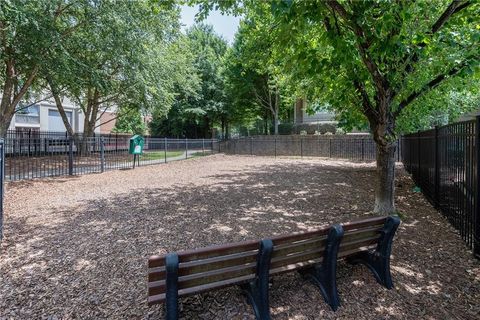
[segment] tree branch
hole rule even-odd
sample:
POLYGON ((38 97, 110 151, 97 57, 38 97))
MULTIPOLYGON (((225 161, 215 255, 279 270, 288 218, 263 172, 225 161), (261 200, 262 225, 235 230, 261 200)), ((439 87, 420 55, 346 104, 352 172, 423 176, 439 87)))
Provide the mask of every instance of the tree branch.
POLYGON ((354 86, 360 94, 362 101, 362 106, 365 114, 370 122, 373 123, 378 122, 379 116, 377 110, 374 108, 366 91, 364 84, 359 81, 355 78, 353 81, 354 86))
POLYGON ((375 62, 371 58, 368 53, 368 49, 370 46, 370 42, 367 38, 363 29, 338 1, 334 0, 327 1, 327 5, 339 14, 339 15, 345 22, 351 26, 356 37, 358 50, 359 50, 360 56, 364 64, 371 75, 374 81, 376 87, 379 92, 383 92, 385 94, 390 86, 387 80, 381 73, 379 68, 375 62))
MULTIPOLYGON (((458 0, 454 0, 441 15, 433 25, 431 29, 427 34, 432 35, 439 31, 448 21, 453 15, 459 12, 467 7, 472 4, 470 1, 463 2, 458 0)), ((408 53, 404 56, 402 60, 402 64, 406 62, 404 69, 407 75, 411 73, 416 69, 412 66, 419 60, 418 52, 414 50, 413 53, 408 53)), ((422 42, 416 45, 418 48, 422 48, 426 46, 426 42, 422 42)))
MULTIPOLYGON (((398 109, 394 113, 394 117, 396 117, 410 104, 416 99, 427 92, 433 89, 439 85, 444 81, 450 77, 454 76, 461 72, 464 68, 468 66, 468 58, 465 61, 458 65, 452 68, 447 72, 438 75, 419 89, 413 92, 406 98, 400 103, 398 109)), ((472 59, 479 59, 480 56, 473 56, 472 59)))
POLYGON ((20 101, 23 97, 31 85, 37 74, 39 70, 39 66, 35 66, 28 77, 18 93, 15 95, 13 100, 11 104, 12 106, 16 106, 20 101))
POLYGON ((440 30, 445 23, 449 20, 452 15, 471 5, 471 2, 469 1, 464 2, 459 0, 454 0, 447 8, 433 25, 431 30, 431 34, 433 34, 440 30))

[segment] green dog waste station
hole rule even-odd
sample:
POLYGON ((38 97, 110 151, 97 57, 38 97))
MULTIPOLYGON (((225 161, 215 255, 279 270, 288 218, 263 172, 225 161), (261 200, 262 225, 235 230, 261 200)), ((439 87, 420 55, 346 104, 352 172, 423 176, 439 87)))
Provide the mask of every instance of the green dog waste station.
POLYGON ((143 153, 144 143, 144 139, 141 135, 135 135, 130 138, 129 143, 129 154, 133 154, 134 155, 133 162, 133 168, 135 168, 135 164, 137 157, 137 155, 141 155, 143 153))

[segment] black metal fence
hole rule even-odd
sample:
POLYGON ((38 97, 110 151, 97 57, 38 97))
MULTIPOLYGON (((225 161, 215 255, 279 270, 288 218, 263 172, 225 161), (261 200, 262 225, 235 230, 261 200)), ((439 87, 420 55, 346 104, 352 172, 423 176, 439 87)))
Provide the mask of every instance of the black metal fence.
MULTIPOLYGON (((359 161, 375 161, 376 157, 376 148, 375 143, 370 135, 347 135, 341 136, 337 135, 299 136, 292 135, 290 136, 279 136, 275 137, 269 136, 259 136, 235 139, 224 141, 220 144, 220 151, 229 154, 258 155, 256 156, 281 156, 320 157, 344 159, 359 161)), ((399 156, 400 152, 397 152, 397 160, 401 160, 399 156)), ((399 144, 396 150, 399 151, 399 144)))
POLYGON ((3 238, 3 215, 4 193, 4 172, 5 156, 4 139, 0 139, 0 162, 1 160, 0 167, 0 242, 3 238))
POLYGON ((476 257, 480 259, 480 205, 479 201, 480 183, 479 178, 480 168, 479 164, 480 154, 480 120, 456 123, 430 130, 403 136, 401 140, 402 148, 402 160, 407 171, 412 174, 412 178, 432 204, 439 209, 442 213, 458 231, 467 244, 473 251, 476 257))
MULTIPOLYGON (((133 167, 133 155, 129 155, 129 135, 107 135, 85 138, 81 136, 69 137, 62 133, 50 133, 36 132, 35 135, 8 134, 4 144, 5 158, 5 179, 10 181, 66 175, 76 175, 99 172, 114 169, 123 169, 133 167)), ((136 163, 140 166, 167 162, 210 154, 218 150, 218 141, 213 139, 183 139, 157 138, 146 136, 143 154, 138 156, 136 163)))

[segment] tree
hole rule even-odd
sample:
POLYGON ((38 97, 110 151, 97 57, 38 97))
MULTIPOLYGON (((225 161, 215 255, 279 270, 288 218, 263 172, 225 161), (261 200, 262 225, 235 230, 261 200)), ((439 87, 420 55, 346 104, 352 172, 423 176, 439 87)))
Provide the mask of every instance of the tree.
POLYGON ((188 29, 184 41, 183 49, 188 56, 191 72, 197 79, 192 78, 183 85, 176 85, 177 94, 175 101, 167 115, 160 113, 155 114, 151 126, 152 133, 156 135, 184 137, 211 137, 213 133, 213 127, 221 118, 225 108, 224 78, 221 71, 223 67, 224 56, 227 49, 227 44, 225 40, 215 33, 212 26, 201 24, 197 24, 188 29))
POLYGON ((354 110, 368 121, 377 149, 377 175, 374 212, 385 214, 394 213, 395 142, 398 136, 397 121, 408 109, 414 108, 414 102, 430 91, 447 82, 454 84, 456 77, 469 76, 477 70, 480 57, 480 30, 478 23, 480 3, 471 1, 444 1, 426 2, 386 1, 382 2, 358 1, 292 1, 274 0, 268 12, 255 2, 243 1, 241 6, 237 3, 217 1, 213 4, 207 1, 200 1, 202 10, 206 12, 216 6, 221 9, 242 12, 248 17, 262 14, 267 16, 273 11, 274 19, 269 30, 274 36, 276 50, 283 52, 290 72, 298 79, 311 79, 324 99, 340 113, 354 110))
POLYGON ((27 95, 31 87, 35 85, 40 71, 48 67, 51 60, 47 59, 53 51, 62 51, 64 42, 74 34, 86 21, 76 16, 81 7, 89 6, 89 1, 65 1, 41 0, 28 2, 14 0, 10 1, 3 1, 0 5, 0 82, 1 88, 0 117, 0 136, 4 137, 19 104, 27 95))
MULTIPOLYGON (((272 46, 273 40, 267 26, 272 20, 271 15, 264 15, 261 20, 256 17, 248 17, 240 23, 240 27, 236 35, 231 53, 228 58, 230 67, 238 72, 228 72, 230 85, 234 87, 233 94, 238 96, 243 95, 243 103, 249 104, 248 100, 265 109, 271 114, 273 120, 274 134, 278 136, 278 130, 281 102, 281 88, 284 84, 281 63, 281 61, 275 57, 272 46)), ((268 3, 263 3, 264 7, 268 3)))
POLYGON ((77 139, 84 150, 87 139, 93 135, 103 113, 111 107, 116 105, 120 110, 133 109, 132 113, 151 112, 157 109, 168 109, 174 99, 173 86, 175 79, 175 60, 170 52, 179 31, 178 16, 178 8, 168 3, 152 4, 148 1, 114 2, 107 1, 94 4, 81 12, 82 16, 89 17, 89 22, 65 42, 63 51, 56 52, 50 56, 56 61, 44 74, 69 133, 74 135, 63 108, 58 88, 62 86, 74 102, 79 105, 84 115, 84 131, 81 139, 77 139))
POLYGON ((118 110, 119 115, 116 119, 115 125, 112 132, 117 133, 129 133, 133 134, 144 135, 146 130, 146 125, 142 116, 140 110, 133 108, 129 108, 125 110, 118 110))

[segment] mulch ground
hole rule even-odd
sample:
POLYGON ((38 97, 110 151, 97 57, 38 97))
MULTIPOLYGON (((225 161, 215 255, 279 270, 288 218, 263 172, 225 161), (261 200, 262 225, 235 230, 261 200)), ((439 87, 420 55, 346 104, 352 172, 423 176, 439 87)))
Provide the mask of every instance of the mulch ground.
MULTIPOLYGON (((5 238, 1 245, 0 262, 0 319, 162 319, 163 306, 148 308, 146 304, 146 260, 148 256, 178 250, 249 239, 257 239, 298 231, 309 230, 327 224, 368 217, 373 203, 373 165, 316 159, 279 159, 257 157, 216 155, 159 165, 67 178, 56 178, 7 184, 5 211, 5 238)), ((480 312, 480 262, 473 259, 457 232, 429 204, 421 194, 413 192, 413 183, 402 169, 398 168, 396 202, 404 220, 393 243, 392 272, 395 288, 389 291, 378 285, 365 267, 339 263, 338 286, 342 305, 337 312, 332 312, 324 302, 318 289, 295 273, 273 277, 270 298, 273 319, 478 319, 480 312)), ((182 319, 253 319, 252 311, 237 286, 180 299, 182 319)))

